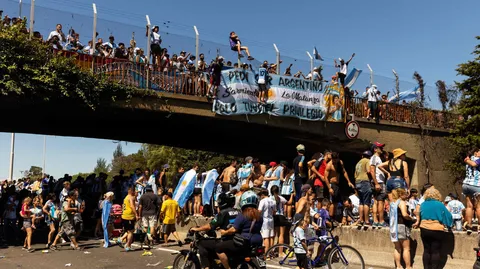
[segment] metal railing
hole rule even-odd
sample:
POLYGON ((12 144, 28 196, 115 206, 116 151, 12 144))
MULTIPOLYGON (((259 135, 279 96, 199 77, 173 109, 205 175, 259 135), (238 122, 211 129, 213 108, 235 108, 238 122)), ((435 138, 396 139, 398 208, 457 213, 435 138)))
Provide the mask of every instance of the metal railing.
MULTIPOLYGON (((80 67, 91 68, 93 62, 96 67, 94 73, 102 75, 115 82, 134 87, 177 94, 196 96, 206 96, 208 90, 210 86, 209 81, 210 79, 208 73, 193 71, 178 71, 174 67, 166 68, 162 66, 139 63, 133 63, 123 59, 101 59, 102 57, 72 54, 71 56, 77 57, 77 62, 80 67)), ((394 103, 378 102, 378 114, 380 119, 392 122, 426 126, 444 129, 452 129, 457 121, 462 120, 461 116, 453 113, 441 111, 410 105, 402 105, 394 103)), ((368 103, 366 99, 354 97, 346 101, 346 110, 347 114, 352 114, 357 118, 368 118, 368 103)))

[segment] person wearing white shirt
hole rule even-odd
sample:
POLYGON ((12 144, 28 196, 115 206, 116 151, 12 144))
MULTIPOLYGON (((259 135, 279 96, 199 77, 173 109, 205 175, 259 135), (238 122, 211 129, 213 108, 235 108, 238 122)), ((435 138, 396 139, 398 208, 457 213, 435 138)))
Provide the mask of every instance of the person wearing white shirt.
POLYGON ((61 43, 65 43, 67 40, 64 33, 62 31, 62 26, 61 24, 57 24, 56 26, 56 30, 52 31, 49 35, 47 41, 49 41, 54 37, 52 36, 57 36, 59 40, 61 43))
POLYGON ((370 160, 370 174, 373 179, 375 189, 374 194, 373 216, 374 222, 372 225, 373 228, 378 227, 382 227, 387 226, 384 222, 384 203, 387 196, 386 192, 385 183, 385 174, 389 174, 385 169, 381 167, 382 161, 380 157, 383 152, 383 148, 385 145, 378 142, 375 142, 372 147, 372 151, 374 154, 370 160))
POLYGON ((347 75, 348 71, 348 65, 354 57, 355 55, 355 53, 353 53, 350 59, 346 62, 341 58, 339 58, 339 63, 337 63, 336 59, 334 59, 334 63, 336 68, 340 68, 340 70, 338 73, 338 77, 342 86, 345 87, 345 79, 347 75))
POLYGON ((309 73, 306 77, 306 79, 310 80, 319 81, 323 79, 319 72, 320 71, 319 67, 315 67, 313 70, 313 80, 312 77, 312 73, 309 73))
POLYGON ((376 85, 372 85, 367 91, 366 93, 368 102, 368 119, 369 119, 373 118, 374 120, 377 118, 378 114, 378 102, 380 99, 380 93, 378 90, 376 85))

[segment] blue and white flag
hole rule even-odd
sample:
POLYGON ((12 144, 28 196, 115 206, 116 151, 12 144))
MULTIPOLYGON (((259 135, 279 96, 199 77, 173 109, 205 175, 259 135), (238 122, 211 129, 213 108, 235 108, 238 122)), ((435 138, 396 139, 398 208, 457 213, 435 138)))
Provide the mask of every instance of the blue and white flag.
POLYGON ((188 200, 192 194, 194 190, 196 179, 197 172, 192 169, 184 173, 179 182, 175 190, 173 195, 173 199, 178 202, 180 208, 183 208, 188 200))
POLYGON ((324 61, 320 54, 318 52, 316 48, 317 47, 314 47, 313 54, 314 54, 314 58, 317 60, 324 61))
POLYGON ((214 189, 215 182, 219 175, 216 169, 211 169, 213 170, 208 171, 203 184, 202 189, 202 204, 205 205, 209 205, 211 200, 211 199, 214 189))
POLYGON ((355 68, 353 68, 353 69, 346 78, 345 81, 345 83, 346 87, 351 88, 354 84, 362 72, 362 70, 359 70, 355 68))
POLYGON ((400 101, 417 98, 420 94, 419 86, 417 85, 416 87, 412 89, 407 91, 401 92, 399 94, 395 94, 395 95, 389 98, 389 102, 395 102, 400 101))

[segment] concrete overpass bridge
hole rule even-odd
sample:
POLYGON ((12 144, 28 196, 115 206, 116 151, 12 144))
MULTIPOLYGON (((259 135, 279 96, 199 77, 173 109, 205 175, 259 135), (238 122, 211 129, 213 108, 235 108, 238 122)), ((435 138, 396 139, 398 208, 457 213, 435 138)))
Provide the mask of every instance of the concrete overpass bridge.
MULTIPOLYGON (((439 185, 442 191, 452 191, 453 183, 444 167, 443 161, 448 152, 449 145, 445 138, 449 135, 450 120, 444 120, 447 115, 436 111, 415 109, 394 105, 385 108, 383 116, 389 120, 382 120, 377 123, 363 119, 364 113, 362 100, 351 99, 348 112, 353 113, 361 128, 357 139, 349 139, 345 134, 345 122, 309 121, 288 117, 278 117, 265 114, 259 115, 249 115, 222 116, 212 112, 212 104, 206 97, 198 96, 205 92, 205 84, 195 78, 182 75, 144 75, 151 81, 144 82, 132 76, 131 63, 120 67, 116 64, 103 67, 110 78, 118 82, 156 90, 159 98, 134 97, 127 102, 119 101, 93 110, 84 106, 66 103, 62 104, 14 99, 8 97, 0 99, 0 106, 13 117, 3 117, 0 131, 97 138, 157 144, 214 151, 242 156, 250 155, 257 156, 266 162, 271 159, 291 161, 295 154, 295 147, 299 142, 306 145, 308 155, 328 148, 339 152, 351 174, 359 157, 359 153, 369 148, 371 142, 378 141, 385 143, 388 151, 400 147, 408 151, 412 182, 412 186, 421 186, 428 180, 439 185), (167 85, 178 85, 169 89, 167 85), (183 83, 189 80, 195 83, 183 83)), ((142 68, 143 72, 147 72, 148 68, 142 68)))

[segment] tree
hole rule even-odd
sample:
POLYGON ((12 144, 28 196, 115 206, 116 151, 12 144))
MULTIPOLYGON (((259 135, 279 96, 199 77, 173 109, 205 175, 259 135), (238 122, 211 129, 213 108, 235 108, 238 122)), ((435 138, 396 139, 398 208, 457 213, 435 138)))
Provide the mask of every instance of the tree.
POLYGON ((113 154, 113 158, 115 158, 113 159, 123 157, 124 155, 122 147, 120 143, 117 143, 117 146, 113 154))
POLYGON ((94 169, 93 173, 97 174, 104 173, 108 174, 110 166, 107 162, 106 159, 102 158, 98 158, 97 161, 96 165, 94 169))
POLYGON ((447 91, 447 87, 445 81, 439 80, 436 83, 437 88, 438 92, 438 96, 442 106, 442 111, 446 111, 447 110, 447 106, 449 102, 447 91))
POLYGON ((417 101, 419 106, 421 107, 425 107, 425 98, 424 89, 426 84, 425 84, 423 79, 421 75, 416 71, 415 70, 413 77, 417 82, 419 87, 420 96, 418 96, 417 101))
POLYGON ((77 66, 74 58, 67 58, 54 51, 40 39, 34 38, 29 41, 29 35, 26 29, 26 19, 23 23, 0 28, 0 95, 27 99, 31 101, 45 101, 64 104, 82 104, 94 109, 101 104, 110 105, 118 100, 130 100, 133 95, 140 96, 146 96, 160 98, 158 94, 152 91, 143 89, 139 90, 132 87, 109 81, 107 77, 98 76, 77 66))
MULTIPOLYGON (((456 82, 456 86, 463 95, 457 107, 458 111, 464 119, 456 121, 456 126, 450 139, 454 148, 451 161, 449 162, 448 166, 456 181, 463 179, 465 174, 465 165, 463 161, 471 149, 480 147, 480 45, 477 45, 473 51, 474 59, 464 63, 460 64, 456 70, 459 76, 466 78, 460 82, 456 82)), ((480 35, 475 38, 480 41, 480 35)))

